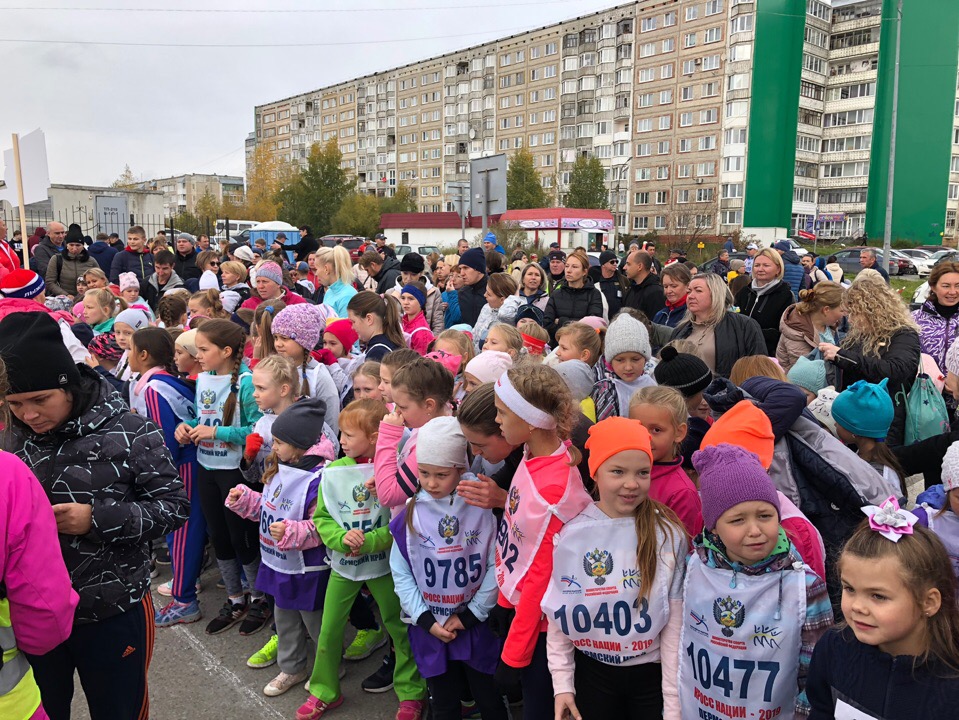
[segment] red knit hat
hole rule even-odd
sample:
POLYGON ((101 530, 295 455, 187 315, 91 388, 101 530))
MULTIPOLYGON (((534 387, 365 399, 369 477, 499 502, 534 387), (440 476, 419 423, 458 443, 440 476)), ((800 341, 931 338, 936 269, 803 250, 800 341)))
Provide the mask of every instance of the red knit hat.
POLYGON ((357 333, 353 330, 351 322, 347 319, 340 319, 328 324, 323 332, 332 334, 343 346, 347 353, 354 345, 358 339, 357 333))
POLYGON ((700 449, 725 443, 738 446, 757 455, 764 469, 769 469, 773 459, 775 438, 769 417, 749 400, 742 400, 718 419, 702 438, 700 449))
POLYGON ((8 298, 20 298, 27 299, 35 297, 45 290, 45 284, 43 278, 33 271, 26 269, 21 269, 8 273, 0 282, 0 294, 8 298))

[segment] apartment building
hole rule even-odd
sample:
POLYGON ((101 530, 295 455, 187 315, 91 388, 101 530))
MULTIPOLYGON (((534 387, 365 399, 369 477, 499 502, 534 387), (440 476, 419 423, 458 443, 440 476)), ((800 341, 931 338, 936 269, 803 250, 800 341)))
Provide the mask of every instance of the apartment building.
MULTIPOLYGON (((226 199, 238 204, 242 202, 245 194, 244 178, 239 176, 231 176, 211 174, 187 174, 178 176, 144 181, 136 184, 139 189, 158 191, 163 192, 165 212, 169 215, 185 212, 196 213, 196 203, 209 192, 220 204, 226 199)), ((249 140, 247 144, 248 152, 253 152, 249 140)))
MULTIPOLYGON (((866 188, 879 181, 872 155, 874 118, 881 74, 891 78, 893 62, 883 68, 878 47, 887 47, 890 21, 882 29, 882 17, 895 17, 895 0, 768 0, 758 5, 751 0, 642 0, 256 107, 253 144, 265 144, 283 162, 305 164, 311 144, 335 138, 361 191, 391 196, 401 182, 412 189, 422 212, 453 210, 446 183, 468 181, 470 159, 529 148, 544 185, 562 203, 573 162, 582 154, 599 158, 604 165, 617 232, 624 235, 704 233, 717 236, 745 228, 767 228, 769 236, 818 225, 828 237, 857 237, 867 226, 866 188)), ((941 146, 944 176, 925 214, 938 213, 939 226, 947 235, 954 231, 959 200, 959 131, 957 127, 941 146)), ((957 16, 951 43, 950 130, 957 123, 956 66, 959 59, 959 15, 949 0, 906 0, 926 21, 933 4, 942 17, 957 16)), ((924 166, 933 150, 913 156, 914 165, 924 166)), ((911 193, 907 182, 901 190, 904 209, 911 193)), ((911 126, 923 121, 906 113, 911 126)))

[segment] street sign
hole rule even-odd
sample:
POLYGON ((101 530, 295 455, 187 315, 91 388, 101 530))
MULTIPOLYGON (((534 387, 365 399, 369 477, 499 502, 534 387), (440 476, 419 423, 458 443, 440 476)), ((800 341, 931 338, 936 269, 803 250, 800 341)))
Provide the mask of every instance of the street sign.
POLYGON ((496 215, 506 212, 507 206, 506 196, 507 190, 507 157, 504 153, 487 157, 473 159, 470 163, 471 214, 475 216, 496 215))
POLYGON ((797 236, 803 239, 808 240, 815 240, 817 236, 813 233, 804 231, 798 231, 797 236))

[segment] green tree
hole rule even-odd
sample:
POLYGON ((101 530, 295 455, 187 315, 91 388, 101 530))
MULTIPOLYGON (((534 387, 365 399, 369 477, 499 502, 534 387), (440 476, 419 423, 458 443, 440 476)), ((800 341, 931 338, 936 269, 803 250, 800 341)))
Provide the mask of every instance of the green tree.
POLYGON ((138 184, 138 180, 127 163, 124 170, 121 174, 111 185, 112 188, 133 188, 138 184))
POLYGON ((565 206, 571 208, 594 209, 608 209, 608 192, 604 179, 604 169, 598 158, 580 155, 576 160, 571 172, 568 190, 565 201, 565 206))
POLYGON ((174 218, 174 226, 177 230, 195 235, 199 234, 204 231, 200 222, 194 214, 184 210, 179 212, 174 218))
POLYGON ((534 158, 531 152, 525 147, 516 151, 509 159, 507 175, 507 209, 528 209, 548 207, 550 203, 542 184, 542 179, 534 164, 534 158))
POLYGON ((239 219, 241 217, 236 215, 229 216, 225 215, 221 215, 221 207, 219 202, 211 192, 207 191, 203 196, 198 199, 195 205, 195 217, 204 225, 208 220, 211 227, 215 225, 216 218, 224 217, 231 217, 239 219))
POLYGON ((417 206, 416 199, 412 194, 410 187, 404 183, 400 183, 395 194, 391 197, 385 197, 379 198, 380 209, 382 213, 409 213, 417 211, 417 206))
POLYGON ((354 180, 341 166, 342 155, 335 140, 331 139, 326 145, 314 144, 311 148, 306 168, 293 175, 275 197, 282 208, 282 214, 287 221, 296 225, 310 225, 317 237, 330 233, 333 218, 343 201, 354 188, 354 180))
MULTIPOLYGON (((264 144, 258 144, 247 166, 247 189, 245 213, 245 219, 257 220, 261 222, 276 220, 280 205, 277 198, 285 180, 290 175, 277 161, 275 157, 264 144)), ((244 217, 239 212, 236 217, 244 217)))
POLYGON ((370 238, 379 231, 381 213, 380 208, 380 203, 376 197, 365 193, 353 192, 346 196, 332 219, 332 232, 356 235, 370 238))

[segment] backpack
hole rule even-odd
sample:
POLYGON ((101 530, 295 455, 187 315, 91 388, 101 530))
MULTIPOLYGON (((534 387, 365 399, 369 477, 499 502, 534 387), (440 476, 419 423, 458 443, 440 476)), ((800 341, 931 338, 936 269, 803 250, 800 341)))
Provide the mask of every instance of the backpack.
POLYGON ((946 433, 950 431, 948 411, 942 395, 937 389, 932 379, 928 374, 920 373, 906 398, 906 419, 904 444, 908 446, 920 441, 946 433))

